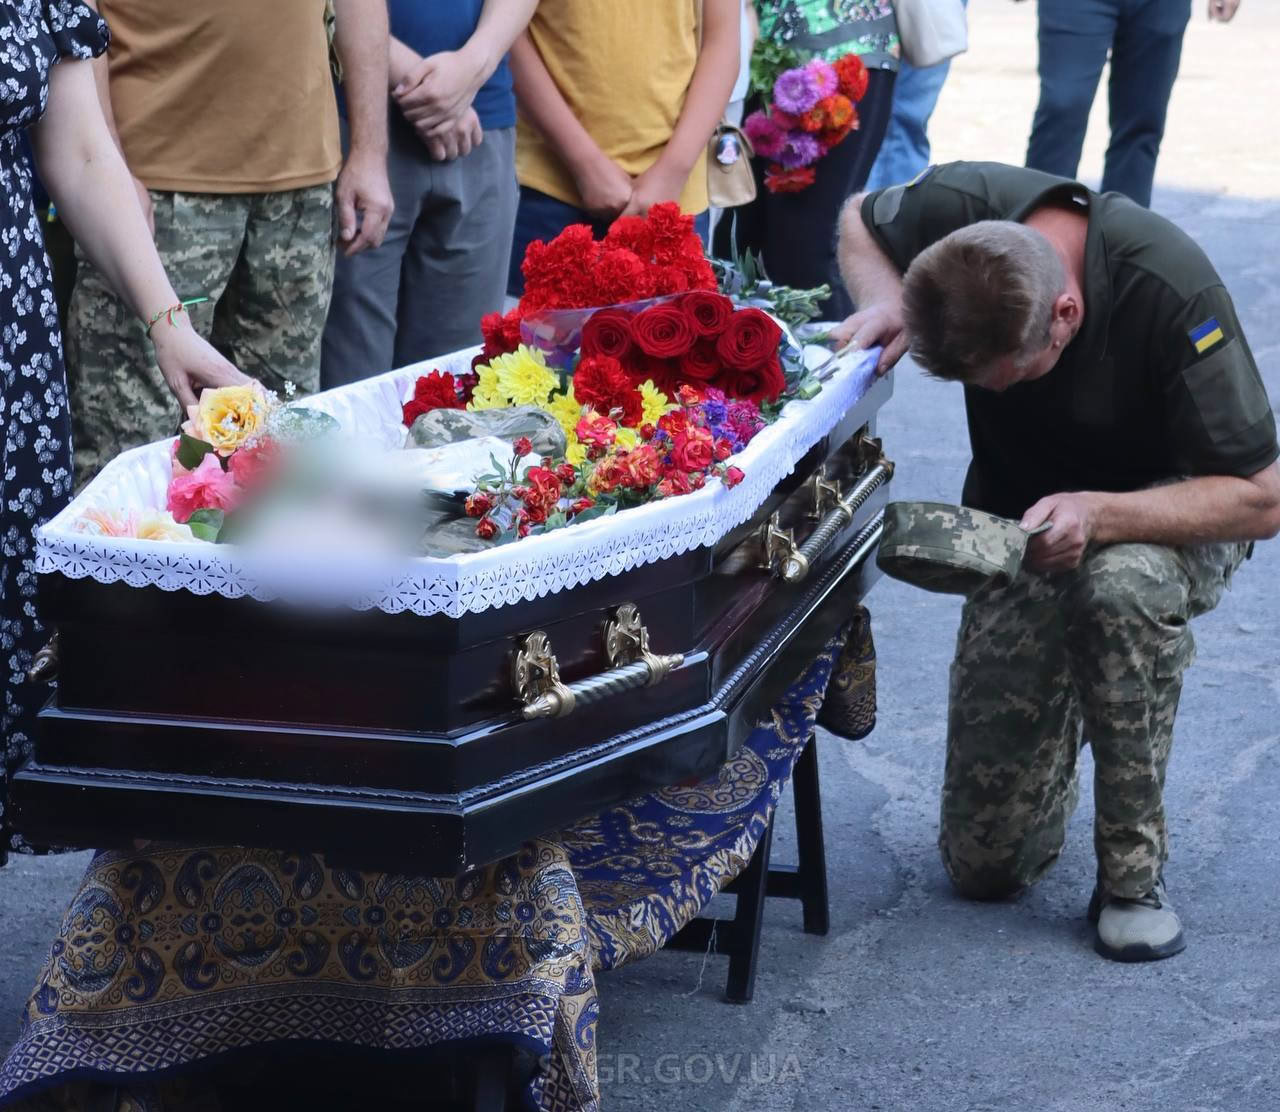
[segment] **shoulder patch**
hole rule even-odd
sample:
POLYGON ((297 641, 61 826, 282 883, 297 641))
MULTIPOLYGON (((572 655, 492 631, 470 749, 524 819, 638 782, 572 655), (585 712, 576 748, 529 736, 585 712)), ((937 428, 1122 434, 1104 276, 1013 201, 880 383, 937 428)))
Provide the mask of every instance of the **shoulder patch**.
POLYGON ((1203 354, 1225 340, 1225 334, 1216 317, 1212 317, 1189 331, 1188 336, 1197 354, 1203 354))
POLYGON ((936 168, 936 164, 932 164, 927 166, 921 171, 910 181, 905 184, 905 188, 909 189, 914 187, 922 182, 932 174, 936 168))

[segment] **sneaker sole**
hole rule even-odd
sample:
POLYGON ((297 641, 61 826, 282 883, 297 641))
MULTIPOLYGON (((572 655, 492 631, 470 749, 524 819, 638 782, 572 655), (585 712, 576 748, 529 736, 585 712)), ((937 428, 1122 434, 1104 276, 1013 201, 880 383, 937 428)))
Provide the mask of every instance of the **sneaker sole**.
POLYGON ((1154 947, 1147 944, 1130 944, 1121 948, 1113 948, 1104 943, 1100 936, 1095 937, 1094 948, 1096 953, 1110 960, 1123 963, 1137 963, 1158 961, 1173 957, 1185 950, 1187 945, 1183 931, 1179 931, 1177 935, 1167 943, 1154 947))

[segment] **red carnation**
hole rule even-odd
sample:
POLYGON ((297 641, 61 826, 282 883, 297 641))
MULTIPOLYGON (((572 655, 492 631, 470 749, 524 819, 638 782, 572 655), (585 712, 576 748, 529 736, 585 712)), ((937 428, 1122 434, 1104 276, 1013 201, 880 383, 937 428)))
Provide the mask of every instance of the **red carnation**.
POLYGON ((634 319, 633 326, 636 343, 646 354, 660 358, 672 358, 680 356, 689 351, 695 339, 694 332, 686 315, 678 306, 671 304, 660 304, 645 310, 634 319))
POLYGON ((643 260, 649 260, 653 254, 654 238, 653 230, 645 216, 631 215, 617 218, 610 227, 604 239, 605 246, 627 249, 643 260))
POLYGON ((594 304, 606 305, 644 299, 650 296, 651 281, 645 262, 631 250, 620 248, 602 250, 589 271, 592 287, 591 300, 594 304))
POLYGON ((857 54, 848 54, 835 61, 834 65, 839 83, 839 92, 852 101, 860 101, 866 93, 869 83, 869 76, 866 66, 857 54))
POLYGON ((717 353, 724 365, 732 371, 761 366, 772 356, 776 358, 778 347, 782 337, 782 329, 768 314, 757 308, 746 308, 735 312, 717 342, 717 353))
POLYGON ((779 357, 775 351, 769 361, 762 365, 726 370, 716 382, 717 386, 731 397, 748 400, 760 404, 765 401, 777 401, 785 388, 786 384, 779 357))
POLYGON ((699 339, 689 351, 679 358, 678 365, 681 377, 702 382, 709 382, 718 376, 723 367, 722 361, 717 353, 715 340, 711 339, 699 339))
POLYGON ((773 194, 799 192, 813 184, 816 179, 816 172, 812 166, 792 169, 786 169, 776 164, 771 164, 766 171, 765 186, 773 194))
POLYGON ((437 409, 460 409, 466 407, 458 395, 457 387, 452 374, 434 370, 429 375, 420 377, 416 380, 413 399, 405 404, 402 411, 403 421, 406 426, 411 426, 418 417, 437 409))
POLYGON ((580 360, 573 378, 574 395, 581 404, 590 406, 603 416, 616 409, 622 410, 622 423, 629 426, 637 425, 643 416, 643 400, 631 378, 616 359, 606 356, 586 356, 580 360))
POLYGON ((698 290, 690 293, 681 298, 679 305, 688 318, 695 334, 701 337, 718 337, 724 330, 734 311, 733 303, 729 298, 721 294, 698 290))
POLYGON ((633 346, 633 331, 631 314, 619 309, 602 309, 592 315, 584 325, 581 338, 581 351, 584 356, 602 356, 614 359, 625 364, 632 352, 633 346))

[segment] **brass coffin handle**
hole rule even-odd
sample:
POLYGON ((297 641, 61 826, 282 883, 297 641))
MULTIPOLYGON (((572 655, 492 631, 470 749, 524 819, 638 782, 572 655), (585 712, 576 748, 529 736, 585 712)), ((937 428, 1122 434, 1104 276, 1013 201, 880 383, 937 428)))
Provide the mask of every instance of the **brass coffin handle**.
POLYGON ((55 631, 46 645, 35 653, 32 664, 27 673, 27 677, 30 682, 35 684, 52 682, 57 676, 59 659, 58 638, 58 633, 55 631))
POLYGON ((862 441, 861 449, 875 453, 874 462, 848 495, 841 497, 823 517, 805 542, 773 566, 781 578, 788 583, 798 583, 806 578, 814 564, 842 530, 852 522, 856 514, 872 495, 892 477, 894 465, 883 456, 879 441, 866 438, 862 441))
POLYGON ((523 638, 513 660, 513 685, 525 719, 568 716, 579 706, 587 706, 628 690, 655 685, 684 663, 683 654, 655 654, 649 649, 648 633, 634 604, 627 603, 619 607, 604 628, 604 649, 611 668, 603 673, 567 685, 560 681, 558 664, 546 634, 539 630, 523 638))

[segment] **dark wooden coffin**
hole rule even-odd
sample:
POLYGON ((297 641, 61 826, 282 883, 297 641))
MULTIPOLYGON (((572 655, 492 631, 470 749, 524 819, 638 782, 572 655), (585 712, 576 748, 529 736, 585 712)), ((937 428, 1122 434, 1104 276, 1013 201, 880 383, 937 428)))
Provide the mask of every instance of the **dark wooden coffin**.
POLYGON ((648 790, 707 775, 734 753, 756 722, 850 615, 877 575, 874 557, 892 467, 871 435, 875 413, 892 389, 883 379, 812 449, 754 517, 719 543, 536 600, 455 618, 371 611, 305 615, 281 605, 44 575, 40 586, 45 618, 57 630, 57 688, 40 721, 33 759, 16 775, 12 794, 19 827, 30 840, 56 844, 119 846, 141 838, 306 848, 354 865, 449 875, 513 852, 525 841, 648 790))

